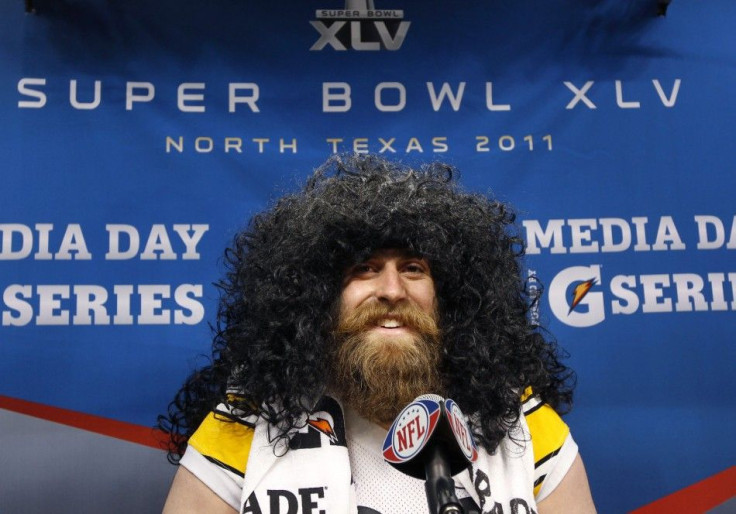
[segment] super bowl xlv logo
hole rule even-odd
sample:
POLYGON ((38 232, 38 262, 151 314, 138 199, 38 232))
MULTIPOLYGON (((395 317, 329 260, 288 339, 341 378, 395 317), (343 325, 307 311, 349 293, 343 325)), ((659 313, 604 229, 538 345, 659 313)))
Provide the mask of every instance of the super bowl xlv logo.
POLYGON ((317 9, 316 14, 317 19, 309 22, 319 32, 319 38, 309 50, 319 51, 329 47, 335 50, 342 51, 350 49, 358 51, 398 50, 403 44, 411 22, 403 20, 403 10, 385 9, 375 9, 373 0, 345 0, 345 9, 317 9))

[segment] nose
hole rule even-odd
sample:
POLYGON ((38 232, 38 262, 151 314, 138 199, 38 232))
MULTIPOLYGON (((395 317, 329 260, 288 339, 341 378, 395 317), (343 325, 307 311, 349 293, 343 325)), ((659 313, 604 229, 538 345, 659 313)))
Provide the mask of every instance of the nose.
POLYGON ((407 298, 407 293, 405 285, 400 273, 396 266, 389 264, 383 268, 376 278, 375 289, 376 297, 381 301, 392 303, 398 302, 407 298))

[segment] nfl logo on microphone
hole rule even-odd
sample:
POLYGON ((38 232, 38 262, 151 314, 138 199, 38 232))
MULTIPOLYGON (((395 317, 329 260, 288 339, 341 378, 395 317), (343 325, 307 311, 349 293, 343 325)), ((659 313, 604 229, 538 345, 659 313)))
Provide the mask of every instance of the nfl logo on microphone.
POLYGON ((402 411, 390 429, 384 442, 383 453, 385 459, 389 462, 397 464, 411 460, 425 445, 426 441, 434 431, 440 416, 440 402, 425 398, 416 400, 402 411))

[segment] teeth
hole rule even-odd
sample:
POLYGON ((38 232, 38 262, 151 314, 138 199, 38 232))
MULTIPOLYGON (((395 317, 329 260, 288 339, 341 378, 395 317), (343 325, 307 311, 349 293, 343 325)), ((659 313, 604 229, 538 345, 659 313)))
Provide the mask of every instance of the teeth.
POLYGON ((385 320, 381 323, 381 327, 386 328, 397 328, 402 326, 402 325, 399 321, 391 319, 387 320, 385 320))

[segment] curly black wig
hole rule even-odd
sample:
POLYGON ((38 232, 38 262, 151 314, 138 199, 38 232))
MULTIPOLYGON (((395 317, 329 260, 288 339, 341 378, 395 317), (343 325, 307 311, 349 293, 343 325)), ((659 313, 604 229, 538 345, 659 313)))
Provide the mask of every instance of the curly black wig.
POLYGON ((466 413, 473 413, 472 430, 478 442, 492 453, 520 416, 520 393, 528 388, 561 413, 571 406, 574 374, 560 362, 560 351, 554 341, 548 340, 527 316, 534 300, 520 271, 523 245, 513 213, 505 204, 482 195, 463 192, 454 180, 457 171, 445 164, 431 164, 415 170, 376 156, 333 156, 313 174, 302 191, 282 197, 272 208, 254 217, 246 230, 238 234, 225 255, 228 271, 219 285, 221 296, 211 364, 191 375, 170 405, 168 415, 159 417, 159 426, 170 435, 169 460, 176 462, 199 423, 234 388, 245 398, 231 397, 231 403, 245 415, 257 415, 283 428, 284 432, 298 425, 300 417, 309 411, 328 386, 330 334, 334 323, 334 302, 340 296, 343 270, 381 248, 405 248, 428 259, 435 284, 443 343, 441 373, 447 396, 454 399, 466 413))

